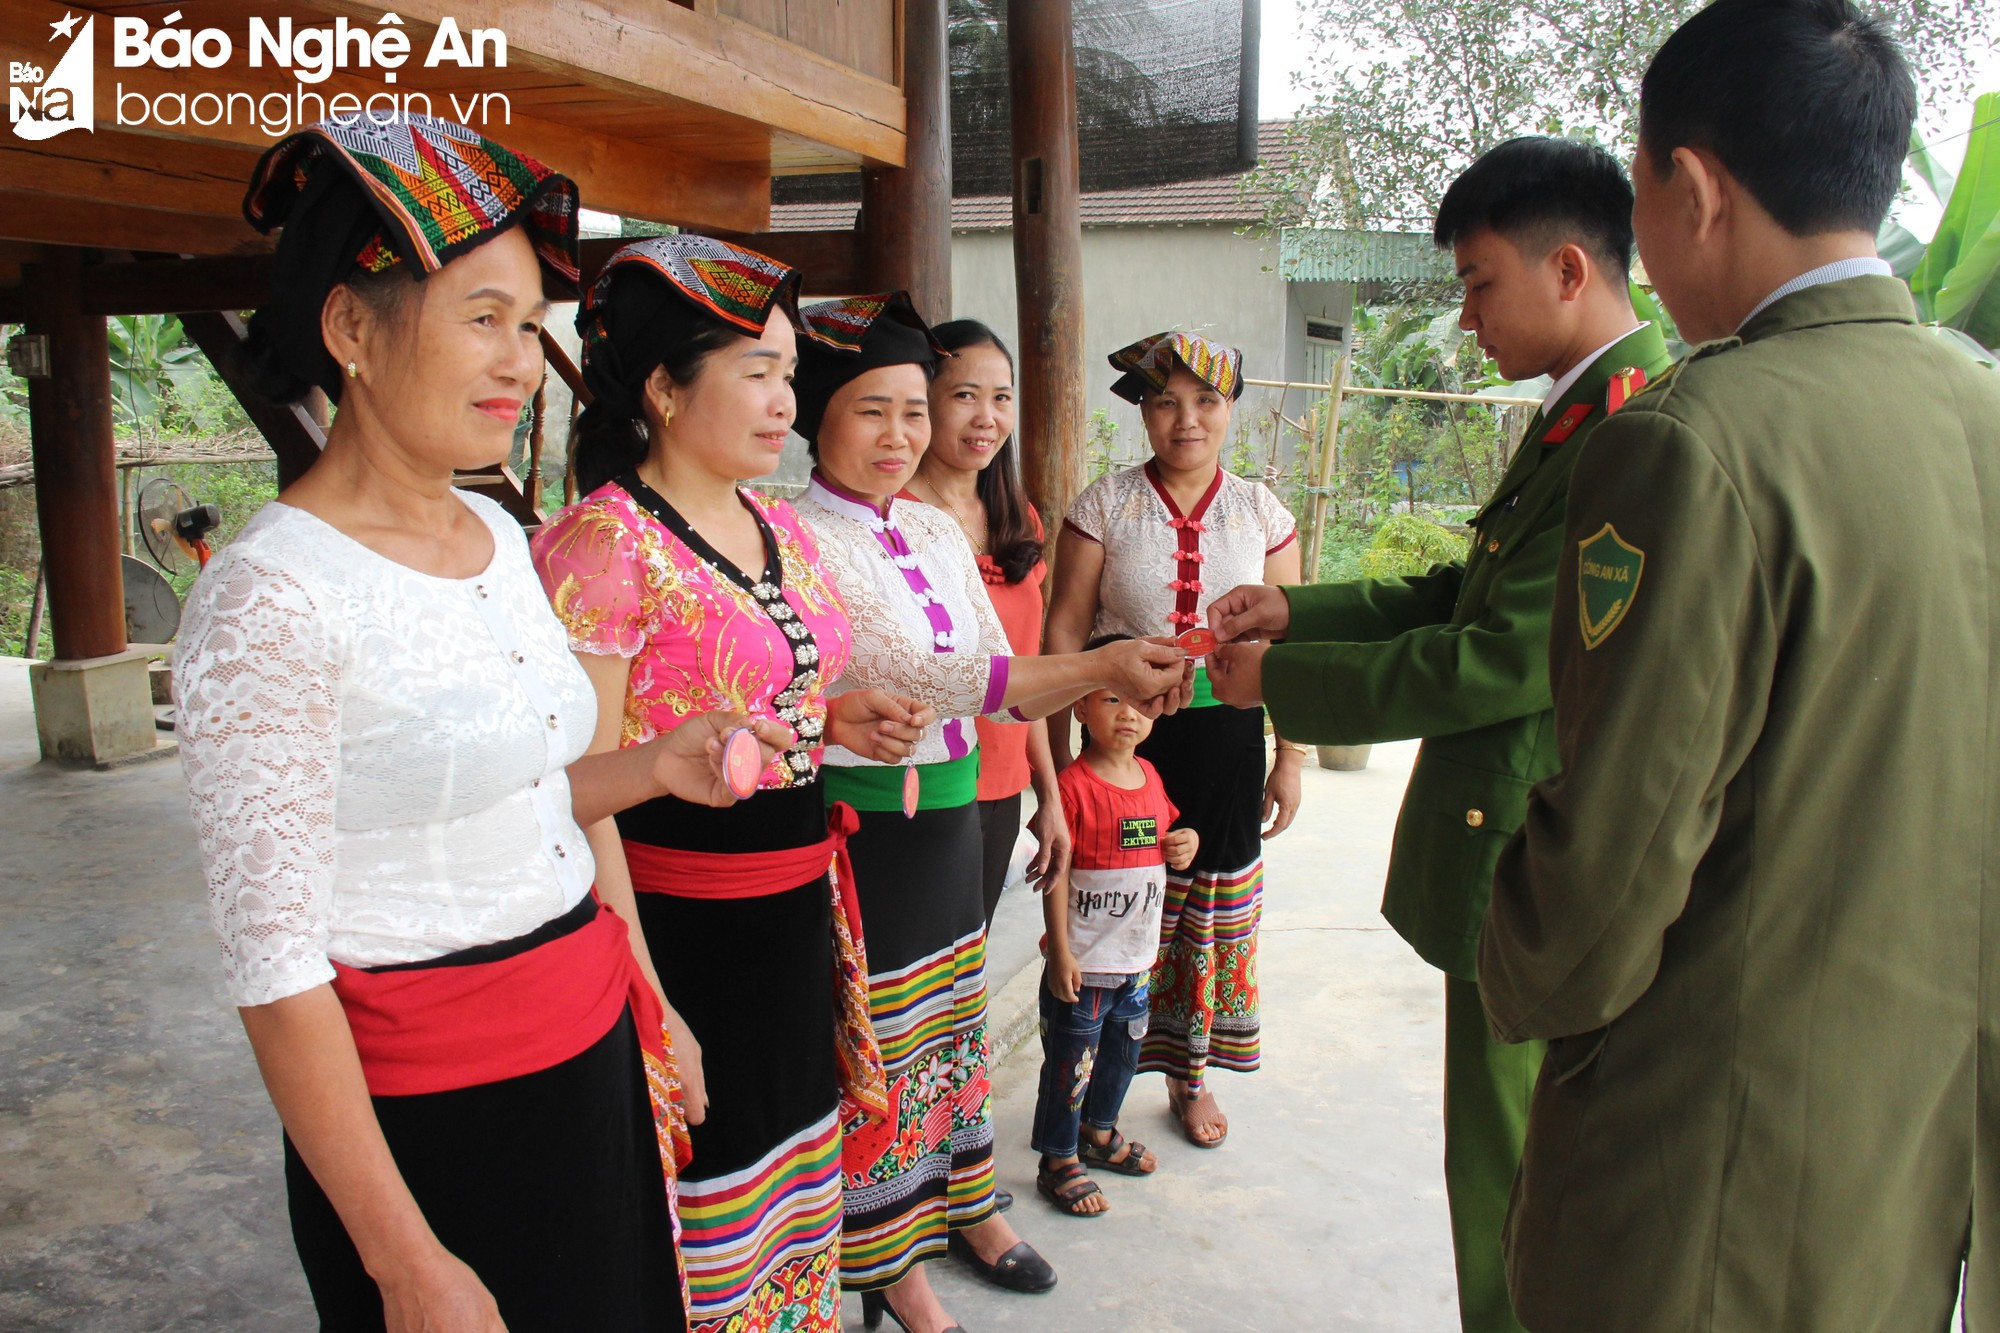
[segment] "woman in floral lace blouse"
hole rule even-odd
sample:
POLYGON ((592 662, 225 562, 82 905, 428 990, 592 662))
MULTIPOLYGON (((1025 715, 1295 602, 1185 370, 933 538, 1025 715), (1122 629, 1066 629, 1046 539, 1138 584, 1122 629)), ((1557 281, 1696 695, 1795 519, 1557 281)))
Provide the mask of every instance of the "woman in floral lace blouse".
POLYGON ((817 304, 804 310, 798 429, 813 446, 817 467, 799 510, 817 533, 824 560, 849 609, 855 634, 836 690, 874 687, 923 696, 943 715, 918 742, 912 768, 829 754, 826 792, 860 811, 852 848, 869 948, 869 999, 890 1086, 891 1116, 886 1123, 850 1114, 843 1153, 847 1189, 842 1281, 864 1294, 864 1318, 873 1329, 886 1312, 910 1328, 951 1328, 921 1266, 949 1245, 991 1282, 1019 1291, 1047 1291, 1056 1274, 996 1213, 988 1066, 975 717, 1017 721, 1046 716, 1096 688, 1111 688, 1136 700, 1179 700, 1185 657, 1177 648, 1135 641, 1058 657, 1014 657, 963 532, 940 508, 897 500, 930 442, 928 381, 942 352, 903 292, 817 304))

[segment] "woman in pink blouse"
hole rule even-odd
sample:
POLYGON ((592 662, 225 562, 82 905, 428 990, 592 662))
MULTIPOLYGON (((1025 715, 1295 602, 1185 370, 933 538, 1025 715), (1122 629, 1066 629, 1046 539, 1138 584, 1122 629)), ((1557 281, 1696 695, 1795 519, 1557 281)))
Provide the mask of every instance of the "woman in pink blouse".
MULTIPOLYGON (((1204 624, 1208 604, 1240 583, 1297 583, 1300 569, 1295 520, 1269 488, 1224 471, 1219 458, 1243 384, 1240 351, 1195 335, 1169 331, 1140 340, 1109 357, 1123 374, 1113 392, 1138 405, 1154 456, 1143 465, 1101 477, 1078 496, 1064 522, 1047 631, 1048 652, 1067 652, 1102 634, 1177 634, 1204 624)), ((1193 705, 1157 725, 1139 752, 1157 768, 1173 801, 1200 836, 1200 852, 1190 869, 1170 874, 1161 955, 1152 979, 1152 1012, 1139 1069, 1166 1074, 1170 1104, 1191 1144, 1220 1147, 1229 1126, 1203 1076, 1209 1068, 1253 1072, 1260 1060, 1256 942, 1263 886, 1262 842, 1289 827, 1299 802, 1302 748, 1279 741, 1267 776, 1263 712, 1219 705, 1198 667, 1193 705)), ((1057 762, 1068 763, 1068 731, 1056 729, 1057 762)))
POLYGON ((595 399, 577 422, 573 460, 587 495, 537 535, 533 552, 551 601, 600 700, 594 751, 639 744, 715 707, 780 719, 797 738, 761 775, 756 794, 724 811, 662 796, 588 829, 601 882, 631 883, 644 936, 669 1001, 690 1034, 678 1040, 692 1097, 713 1109, 692 1131, 693 1160, 679 1181, 691 1333, 778 1328, 833 1333, 839 1328, 840 1099, 885 1113, 880 1057, 870 1035, 854 886, 833 867, 847 829, 829 825, 818 779, 823 746, 834 742, 889 761, 907 757, 930 714, 917 703, 866 690, 828 701, 826 686, 847 665, 852 635, 846 605, 824 572, 814 537, 790 507, 737 486, 775 468, 794 415, 796 272, 759 254, 697 235, 674 235, 629 245, 611 257, 579 314, 585 380, 595 399))

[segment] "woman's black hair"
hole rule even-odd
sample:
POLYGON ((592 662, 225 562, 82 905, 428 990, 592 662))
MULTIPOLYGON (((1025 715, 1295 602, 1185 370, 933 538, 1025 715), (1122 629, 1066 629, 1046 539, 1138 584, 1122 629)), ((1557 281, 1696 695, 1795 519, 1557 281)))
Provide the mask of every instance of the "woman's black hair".
MULTIPOLYGON (((991 463, 977 475, 976 491, 987 513, 989 552, 1009 584, 1023 582, 1043 557, 1044 541, 1036 532, 1033 507, 1018 473, 1014 435, 1010 435, 1001 445, 991 463)), ((932 334, 947 351, 955 354, 972 347, 989 346, 1001 353, 1012 371, 1015 365, 1010 349, 990 327, 976 319, 956 319, 935 327, 932 334)))
MULTIPOLYGON (((319 382, 307 367, 299 364, 297 354, 288 355, 268 323, 253 319, 243 339, 228 352, 231 371, 259 397, 276 406, 287 406, 301 402, 319 382)), ((398 263, 379 273, 356 267, 336 285, 347 287, 385 325, 400 332, 421 292, 407 264, 398 263)), ((335 375, 336 390, 327 396, 337 403, 340 397, 337 387, 345 378, 335 375)))
POLYGON ((587 495, 614 478, 637 466, 648 454, 650 435, 640 405, 644 401, 643 386, 655 367, 663 368, 671 382, 685 388, 694 382, 706 357, 745 336, 740 329, 705 311, 690 311, 678 327, 679 336, 660 348, 647 350, 645 371, 636 377, 640 390, 614 411, 601 398, 583 409, 572 424, 569 446, 578 495, 587 495))

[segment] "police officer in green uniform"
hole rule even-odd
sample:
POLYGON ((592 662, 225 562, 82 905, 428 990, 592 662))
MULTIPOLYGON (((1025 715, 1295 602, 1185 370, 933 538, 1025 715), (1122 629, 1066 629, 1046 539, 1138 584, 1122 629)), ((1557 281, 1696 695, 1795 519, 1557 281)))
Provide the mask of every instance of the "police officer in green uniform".
POLYGON ((1501 859, 1479 948, 1480 993, 1502 1038, 1549 1041, 1506 1238, 1514 1308, 1535 1333, 1942 1333, 1961 1297, 1967 1333, 2000 1330, 2000 377, 1915 325, 1909 292, 1874 255, 1875 231, 1897 191, 1916 106, 1909 69, 1884 30, 1847 0, 1719 0, 1690 19, 1659 51, 1642 85, 1634 226, 1649 276, 1695 352, 1601 427, 1574 469, 1557 584, 1551 667, 1560 776, 1534 788, 1523 828, 1501 859))
POLYGON ((1575 141, 1534 137, 1513 140, 1484 155, 1451 186, 1441 203, 1433 237, 1452 250, 1465 291, 1461 322, 1510 380, 1549 375, 1555 385, 1527 428, 1494 496, 1474 520, 1475 541, 1465 561, 1413 578, 1231 592, 1210 613, 1223 637, 1284 638, 1277 647, 1248 641, 1218 651, 1210 675, 1217 698, 1239 706, 1267 702, 1280 735, 1329 745, 1425 737, 1398 822, 1383 911, 1420 955, 1446 973, 1445 1162, 1463 1328, 1476 1333, 1517 1331, 1505 1287, 1500 1235, 1542 1051, 1538 1044, 1504 1045, 1490 1037, 1475 980, 1475 949, 1496 858, 1522 817, 1530 784, 1556 772, 1547 670, 1550 621, 1570 470, 1593 432, 1668 362, 1660 332, 1636 319, 1629 297, 1631 189, 1617 163, 1600 150, 1575 141))

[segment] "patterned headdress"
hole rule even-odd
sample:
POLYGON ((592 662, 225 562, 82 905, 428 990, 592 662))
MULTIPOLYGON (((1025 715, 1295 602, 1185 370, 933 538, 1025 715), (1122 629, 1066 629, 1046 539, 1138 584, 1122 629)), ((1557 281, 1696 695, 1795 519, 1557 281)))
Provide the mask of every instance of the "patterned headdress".
POLYGON ((578 282, 578 192, 572 180, 461 125, 425 116, 363 114, 348 120, 320 122, 279 142, 261 157, 244 198, 243 215, 261 233, 283 227, 275 259, 272 297, 257 313, 252 325, 276 346, 289 369, 338 398, 341 379, 321 340, 320 318, 326 295, 358 267, 375 274, 407 262, 414 278, 423 279, 515 223, 521 224, 543 267, 545 286, 551 296, 575 296, 578 282))
POLYGON ((798 271, 757 252, 703 235, 680 234, 646 239, 620 248, 606 263, 579 309, 576 324, 583 346, 583 376, 596 404, 619 416, 637 417, 644 383, 678 340, 687 337, 703 314, 716 317, 749 337, 761 335, 774 309, 783 309, 797 322, 798 271))
POLYGON ((1229 399, 1239 398, 1243 388, 1241 350, 1195 335, 1174 330, 1148 336, 1109 355, 1111 367, 1126 372, 1112 385, 1112 392, 1128 401, 1138 404, 1147 390, 1164 391, 1176 363, 1229 399))
POLYGON ((799 411, 794 429, 809 441, 816 441, 819 426, 833 394, 864 372, 888 365, 917 364, 932 376, 942 360, 952 355, 938 342, 905 290, 844 298, 814 304, 801 309, 800 367, 795 382, 799 411))

